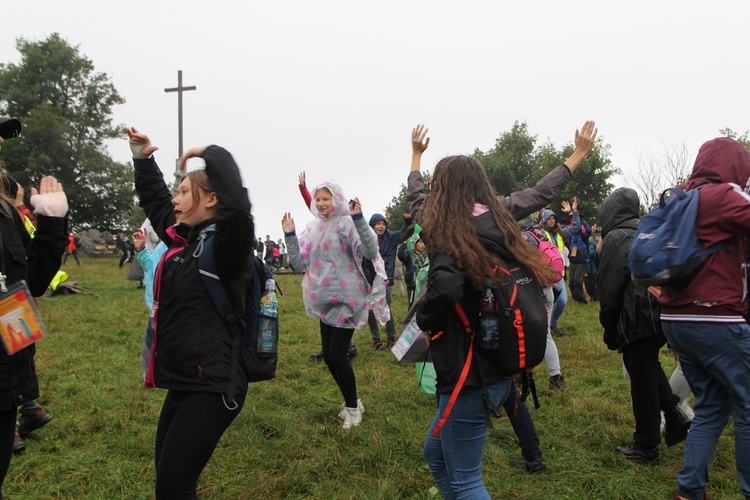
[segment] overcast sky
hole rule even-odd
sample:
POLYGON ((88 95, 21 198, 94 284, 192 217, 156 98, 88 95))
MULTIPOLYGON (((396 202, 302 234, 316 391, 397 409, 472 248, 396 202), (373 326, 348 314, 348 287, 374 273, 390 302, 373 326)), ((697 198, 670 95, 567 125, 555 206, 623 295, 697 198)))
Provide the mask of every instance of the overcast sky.
MULTIPOLYGON (((416 123, 426 123, 432 140, 423 162, 428 170, 445 155, 491 149, 496 138, 518 120, 527 121, 530 132, 559 146, 572 141, 576 130, 588 119, 595 120, 605 142, 611 145, 612 163, 626 172, 636 168, 638 155, 659 155, 663 143, 686 143, 692 161, 701 143, 718 135, 718 130, 727 126, 740 133, 750 128, 748 50, 750 46, 750 1, 733 1, 425 1, 128 1, 79 0, 68 2, 39 0, 2 3, 1 62, 18 62, 15 38, 41 40, 56 31, 93 61, 97 71, 107 73, 127 103, 114 109, 114 122, 140 128, 160 147, 155 158, 170 177, 177 157, 177 96, 163 91, 177 85, 177 70, 183 70, 184 85, 197 85, 197 91, 184 93, 184 148, 214 143, 226 147, 238 161, 251 197, 258 235, 282 236, 280 220, 284 211, 292 211, 299 228, 311 219, 297 191, 297 172, 307 170, 309 185, 327 179, 337 180, 348 197, 360 196, 366 214, 383 210, 406 180, 410 159, 410 131, 416 123)), ((118 162, 131 160, 126 139, 108 144, 110 153, 118 162)))

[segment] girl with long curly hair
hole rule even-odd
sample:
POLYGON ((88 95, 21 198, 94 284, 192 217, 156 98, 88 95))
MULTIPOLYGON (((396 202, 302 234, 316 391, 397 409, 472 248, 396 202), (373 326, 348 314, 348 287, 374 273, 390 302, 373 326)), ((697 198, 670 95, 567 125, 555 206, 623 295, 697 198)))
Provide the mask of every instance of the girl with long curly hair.
MULTIPOLYGON (((481 461, 486 434, 486 421, 490 405, 494 410, 505 402, 511 390, 512 379, 482 350, 475 348, 468 374, 449 416, 436 436, 433 432, 444 412, 468 354, 471 341, 460 318, 454 311, 454 303, 459 302, 475 331, 478 331, 480 301, 485 282, 489 281, 499 287, 502 278, 492 270, 502 262, 519 264, 535 271, 541 283, 550 283, 555 272, 526 241, 518 225, 493 188, 484 168, 477 159, 467 156, 450 156, 439 161, 435 168, 430 187, 430 193, 417 215, 422 228, 422 234, 430 250, 430 267, 426 292, 417 312, 417 322, 424 331, 443 332, 440 342, 432 342, 431 353, 438 379, 439 408, 424 445, 424 453, 431 472, 445 498, 489 498, 482 479, 481 461)), ((425 129, 418 127, 413 134, 413 144, 426 148, 425 129)))

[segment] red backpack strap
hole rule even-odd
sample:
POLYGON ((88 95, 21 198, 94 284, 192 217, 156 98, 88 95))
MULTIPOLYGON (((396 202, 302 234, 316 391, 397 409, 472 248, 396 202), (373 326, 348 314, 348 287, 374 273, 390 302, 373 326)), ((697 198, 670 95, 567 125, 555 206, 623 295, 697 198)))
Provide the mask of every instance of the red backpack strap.
POLYGON ((466 360, 459 379, 454 387, 450 398, 442 416, 433 429, 431 436, 436 439, 449 416, 468 375, 473 357, 474 333, 461 305, 456 301, 455 306, 456 311, 464 324, 467 333, 471 338, 466 360))

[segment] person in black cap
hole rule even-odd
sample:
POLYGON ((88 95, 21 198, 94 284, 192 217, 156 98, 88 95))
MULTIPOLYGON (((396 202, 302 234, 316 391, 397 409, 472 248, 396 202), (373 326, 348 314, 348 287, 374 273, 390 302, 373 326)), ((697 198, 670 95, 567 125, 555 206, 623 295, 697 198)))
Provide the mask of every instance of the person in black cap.
MULTIPOLYGON (((0 281, 0 290, 21 280, 25 280, 33 296, 41 296, 60 267, 62 254, 67 243, 65 215, 68 209, 67 199, 61 185, 53 176, 43 177, 38 190, 32 187, 31 203, 35 208, 38 224, 33 240, 26 230, 19 213, 12 206, 14 201, 4 189, 0 193, 0 265, 3 277, 0 281), (22 249, 25 254, 20 262, 11 250, 22 249)), ((0 348, 0 491, 10 463, 15 437, 17 406, 36 399, 40 393, 34 364, 35 344, 11 355, 0 348)), ((17 119, 0 118, 0 141, 21 135, 21 124, 17 119)))

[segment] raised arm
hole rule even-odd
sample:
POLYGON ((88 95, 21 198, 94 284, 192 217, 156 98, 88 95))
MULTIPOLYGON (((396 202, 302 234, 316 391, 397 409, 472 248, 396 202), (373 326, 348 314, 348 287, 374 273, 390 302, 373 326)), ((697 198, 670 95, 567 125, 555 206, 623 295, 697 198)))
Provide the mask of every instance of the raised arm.
POLYGON ((546 206, 556 197, 560 194, 567 183, 571 175, 578 167, 591 150, 595 141, 598 132, 593 121, 586 121, 581 131, 575 130, 575 151, 565 162, 554 169, 548 174, 537 182, 535 186, 513 193, 509 196, 501 198, 504 205, 515 219, 519 220, 546 206))
POLYGON ((312 196, 308 189, 306 185, 306 174, 303 170, 298 176, 298 185, 300 193, 303 198, 308 209, 311 207, 312 201, 312 196))
POLYGON ((594 121, 586 121, 580 131, 576 128, 574 144, 576 148, 573 153, 564 163, 572 173, 576 170, 585 157, 589 154, 595 142, 598 132, 594 121))
POLYGON ((146 213, 160 239, 170 246, 173 240, 167 234, 165 230, 176 222, 172 204, 172 196, 161 171, 155 161, 153 154, 159 148, 152 145, 148 136, 131 127, 127 129, 132 156, 135 169, 135 185, 139 200, 139 204, 146 213))
POLYGON ((419 211, 424 202, 426 195, 424 191, 424 181, 421 172, 421 158, 423 153, 427 148, 430 140, 427 136, 428 130, 424 125, 419 125, 412 130, 411 140, 412 148, 412 158, 410 172, 407 179, 407 204, 409 211, 413 216, 415 220, 419 220, 419 211))

